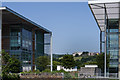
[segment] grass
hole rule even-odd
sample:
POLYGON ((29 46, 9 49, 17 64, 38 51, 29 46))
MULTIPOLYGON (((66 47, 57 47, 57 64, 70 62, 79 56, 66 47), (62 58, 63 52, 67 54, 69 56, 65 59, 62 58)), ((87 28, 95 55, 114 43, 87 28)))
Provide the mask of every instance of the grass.
POLYGON ((77 60, 81 60, 83 58, 81 57, 74 57, 75 62, 77 60))

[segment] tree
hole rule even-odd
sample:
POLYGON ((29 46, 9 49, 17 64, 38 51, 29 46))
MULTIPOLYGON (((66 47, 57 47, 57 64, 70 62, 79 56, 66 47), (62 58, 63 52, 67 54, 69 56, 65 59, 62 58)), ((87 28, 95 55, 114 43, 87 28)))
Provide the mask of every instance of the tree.
POLYGON ((80 60, 78 59, 75 61, 76 63, 77 68, 79 69, 80 67, 84 67, 85 65, 89 65, 96 64, 96 55, 94 56, 83 56, 80 60))
POLYGON ((84 63, 88 62, 89 61, 96 61, 96 55, 94 56, 88 56, 84 57, 86 56, 82 57, 81 62, 84 63))
POLYGON ((2 73, 9 73, 10 72, 15 73, 19 73, 20 72, 20 68, 21 64, 20 66, 20 61, 14 57, 12 56, 11 58, 10 55, 3 50, 2 53, 2 73))
POLYGON ((78 52, 76 55, 75 53, 75 57, 79 57, 79 56, 78 52))
POLYGON ((2 49, 2 54, 1 52, 2 58, 2 63, 3 65, 7 64, 8 60, 10 59, 10 55, 3 50, 2 49))
POLYGON ((76 60, 75 63, 78 69, 80 69, 80 68, 82 64, 81 60, 76 60))
POLYGON ((88 51, 84 52, 80 55, 83 56, 88 56, 89 51, 88 53, 88 51))
POLYGON ((64 68, 70 68, 68 69, 75 67, 75 63, 74 59, 72 55, 67 55, 69 54, 65 55, 64 54, 62 61, 62 66, 66 67, 64 68))
POLYGON ((11 57, 8 62, 9 62, 9 66, 10 72, 15 73, 19 73, 20 71, 20 66, 21 68, 20 61, 14 57, 11 57))
POLYGON ((60 65, 61 63, 57 61, 53 61, 53 70, 57 70, 57 65, 60 65))
MULTIPOLYGON (((99 55, 98 55, 96 59, 97 64, 99 68, 101 68, 102 71, 104 71, 104 53, 103 53, 99 55)), ((108 68, 109 67, 110 55, 107 54, 106 57, 106 67, 108 68)))
POLYGON ((45 70, 50 63, 49 64, 50 61, 48 57, 49 56, 41 56, 37 58, 36 61, 37 68, 41 71, 45 70))
POLYGON ((82 64, 81 67, 84 67, 86 65, 97 65, 97 62, 95 61, 89 61, 87 62, 82 64))

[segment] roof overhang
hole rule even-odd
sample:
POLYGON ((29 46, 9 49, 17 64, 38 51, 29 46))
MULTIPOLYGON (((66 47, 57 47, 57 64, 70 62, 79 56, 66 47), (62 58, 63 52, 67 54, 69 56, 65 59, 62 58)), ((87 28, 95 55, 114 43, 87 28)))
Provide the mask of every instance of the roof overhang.
POLYGON ((92 4, 99 3, 111 3, 120 2, 120 0, 88 0, 88 4, 92 4))
POLYGON ((2 24, 26 24, 32 27, 36 27, 36 30, 40 30, 45 33, 52 33, 52 32, 41 26, 32 21, 21 15, 10 9, 6 7, 0 7, 0 11, 2 12, 0 12, 2 15, 2 24))
POLYGON ((91 10, 98 25, 101 31, 104 31, 105 23, 105 12, 106 14, 107 19, 120 19, 120 0, 89 0, 88 3, 89 6, 91 10))

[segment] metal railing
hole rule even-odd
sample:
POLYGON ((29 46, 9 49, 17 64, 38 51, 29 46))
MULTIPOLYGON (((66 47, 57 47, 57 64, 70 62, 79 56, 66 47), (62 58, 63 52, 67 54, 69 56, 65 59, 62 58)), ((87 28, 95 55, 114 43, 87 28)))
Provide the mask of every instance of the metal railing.
POLYGON ((88 73, 78 73, 78 78, 107 78, 118 79, 119 77, 118 78, 118 73, 108 73, 107 72, 106 77, 104 77, 104 73, 92 73, 94 74, 88 73))

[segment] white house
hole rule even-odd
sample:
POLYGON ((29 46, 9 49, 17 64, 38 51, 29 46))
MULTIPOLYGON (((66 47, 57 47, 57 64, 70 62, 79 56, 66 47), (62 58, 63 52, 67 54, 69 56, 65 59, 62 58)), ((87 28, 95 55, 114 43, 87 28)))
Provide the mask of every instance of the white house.
POLYGON ((77 71, 77 66, 76 66, 73 68, 67 69, 61 66, 62 65, 57 65, 57 69, 58 71, 62 69, 65 71, 69 72, 73 71, 77 71))

